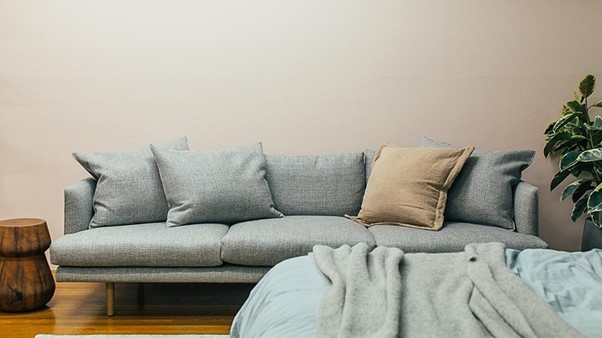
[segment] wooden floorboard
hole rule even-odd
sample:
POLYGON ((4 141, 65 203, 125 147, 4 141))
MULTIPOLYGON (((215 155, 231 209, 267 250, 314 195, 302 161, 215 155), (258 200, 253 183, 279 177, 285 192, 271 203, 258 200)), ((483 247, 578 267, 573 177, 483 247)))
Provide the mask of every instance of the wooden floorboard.
POLYGON ((105 283, 72 283, 62 282, 57 284, 57 288, 54 296, 47 306, 39 310, 23 313, 8 313, 0 312, 0 338, 22 338, 33 337, 38 333, 57 334, 223 334, 228 333, 234 316, 248 296, 253 284, 145 284, 141 299, 137 284, 115 284, 116 304, 114 317, 107 317, 105 303, 105 283))

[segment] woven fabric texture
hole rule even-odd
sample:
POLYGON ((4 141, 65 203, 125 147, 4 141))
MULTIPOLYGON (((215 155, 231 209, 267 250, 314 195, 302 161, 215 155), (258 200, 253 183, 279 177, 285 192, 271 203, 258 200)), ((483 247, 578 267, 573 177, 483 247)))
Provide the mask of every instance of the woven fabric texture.
MULTIPOLYGON (((515 229, 514 215, 513 194, 514 186, 520 181, 522 172, 531 164, 535 154, 533 150, 481 150, 477 149, 471 155, 448 193, 448 203, 445 210, 446 220, 451 221, 478 223, 510 229, 515 229)), ((426 137, 422 141, 423 147, 449 148, 454 146, 449 144, 435 141, 426 137)))
POLYGON ((304 255, 310 252, 314 246, 319 244, 334 247, 338 247, 345 244, 352 245, 362 242, 367 243, 371 248, 375 246, 375 240, 364 226, 343 217, 333 216, 287 216, 280 219, 266 219, 239 223, 232 226, 222 240, 222 259, 227 263, 256 266, 272 266, 288 258, 304 255))
MULTIPOLYGON (((135 150, 115 152, 79 152, 73 153, 74 158, 97 180, 93 201, 94 214, 90 222, 90 228, 115 225, 165 221, 167 216, 168 207, 156 164, 148 146, 143 148, 135 150)), ((162 149, 188 149, 187 138, 182 138, 157 146, 162 149)))
POLYGON ((214 222, 230 224, 247 220, 267 218, 282 217, 281 213, 275 209, 268 183, 265 179, 265 159, 260 142, 245 146, 216 151, 180 151, 151 147, 157 163, 166 196, 170 206, 167 219, 167 227, 190 224, 214 222))
POLYGON ((184 227, 167 228, 164 222, 156 223, 127 225, 116 227, 103 227, 79 232, 63 236, 52 243, 50 250, 51 263, 63 266, 139 266, 162 267, 181 267, 185 266, 202 267, 218 266, 222 264, 220 253, 221 240, 228 230, 228 226, 223 224, 196 224, 184 227))
POLYGON ((474 243, 503 242, 507 247, 520 250, 530 248, 547 248, 548 244, 538 237, 519 233, 505 229, 468 223, 447 222, 441 230, 436 232, 424 231, 419 229, 386 225, 377 225, 369 228, 370 233, 374 236, 376 243, 380 246, 388 246, 400 248, 405 252, 455 252, 462 251, 467 244, 474 243))
POLYGON ((406 148, 383 144, 376 153, 370 178, 367 185, 359 214, 352 219, 367 225, 378 224, 395 224, 432 230, 439 230, 443 224, 443 216, 447 198, 447 192, 462 168, 466 160, 474 148, 406 148))
POLYGON ((363 153, 350 153, 313 156, 285 156, 267 155, 267 173, 266 177, 273 195, 275 207, 285 215, 321 215, 342 216, 346 214, 357 214, 360 207, 365 187, 365 178, 363 153))

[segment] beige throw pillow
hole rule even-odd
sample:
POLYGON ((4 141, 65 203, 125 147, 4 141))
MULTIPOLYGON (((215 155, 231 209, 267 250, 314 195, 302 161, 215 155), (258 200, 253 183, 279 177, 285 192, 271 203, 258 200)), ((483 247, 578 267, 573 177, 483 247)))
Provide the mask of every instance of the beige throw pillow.
POLYGON ((380 146, 375 155, 371 174, 368 181, 359 216, 350 218, 367 225, 384 224, 393 224, 432 230, 438 230, 442 228, 447 197, 447 192, 475 147, 455 148, 404 148, 385 144, 380 146))

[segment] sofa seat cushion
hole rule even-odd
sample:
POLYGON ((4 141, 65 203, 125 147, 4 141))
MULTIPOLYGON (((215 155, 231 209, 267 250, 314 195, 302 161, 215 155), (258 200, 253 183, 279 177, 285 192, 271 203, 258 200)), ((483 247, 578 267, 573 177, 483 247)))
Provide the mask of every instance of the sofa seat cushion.
POLYGON ((114 227, 104 227, 87 230, 63 236, 52 244, 50 250, 51 263, 63 266, 78 266, 97 267, 118 266, 163 267, 209 267, 222 265, 220 254, 221 239, 227 232, 229 226, 222 224, 195 224, 184 227, 178 227, 170 228, 166 227, 165 222, 129 225, 114 227))
POLYGON ((279 262, 292 257, 305 255, 311 251, 314 245, 318 244, 336 247, 346 244, 353 245, 364 241, 372 249, 376 244, 372 236, 364 226, 343 217, 333 216, 287 216, 279 219, 267 219, 251 221, 234 224, 222 239, 222 260, 227 263, 255 266, 273 266, 279 262))
POLYGON ((437 232, 433 232, 412 228, 387 225, 378 225, 370 227, 369 229, 379 246, 386 246, 397 247, 401 249, 405 252, 455 252, 464 250, 465 245, 472 243, 499 242, 505 243, 507 248, 512 248, 520 250, 530 248, 547 248, 548 244, 538 237, 530 235, 521 234, 511 230, 477 224, 454 222, 447 222, 441 230, 437 232))

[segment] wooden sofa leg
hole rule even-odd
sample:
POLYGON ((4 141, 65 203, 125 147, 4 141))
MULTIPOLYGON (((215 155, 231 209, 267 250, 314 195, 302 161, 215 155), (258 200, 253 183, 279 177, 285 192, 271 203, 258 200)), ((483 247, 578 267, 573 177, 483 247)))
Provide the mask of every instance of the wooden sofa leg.
POLYGON ((113 316, 114 314, 114 292, 115 294, 114 287, 114 283, 110 282, 112 283, 106 283, 106 304, 107 316, 113 316))

